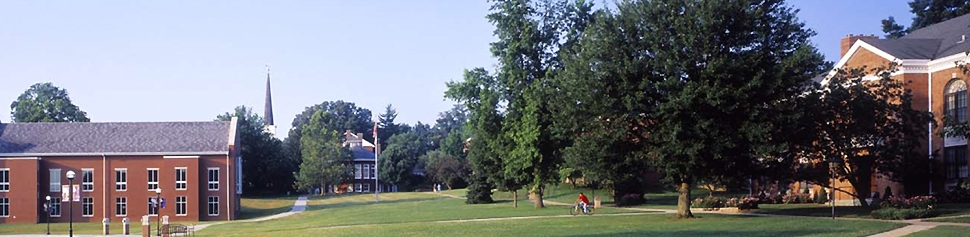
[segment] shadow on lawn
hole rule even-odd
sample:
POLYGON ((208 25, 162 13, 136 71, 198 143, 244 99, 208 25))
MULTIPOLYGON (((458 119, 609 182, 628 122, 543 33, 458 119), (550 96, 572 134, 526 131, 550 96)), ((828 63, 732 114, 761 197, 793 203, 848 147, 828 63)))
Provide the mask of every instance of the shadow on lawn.
POLYGON ((645 230, 617 233, 578 235, 571 235, 574 236, 585 236, 589 237, 608 236, 746 236, 744 237, 759 236, 771 237, 780 236, 805 236, 834 235, 842 232, 834 230, 825 230, 821 229, 811 230, 774 230, 770 231, 744 230, 736 229, 729 231, 705 230, 645 230))
POLYGON ((336 208, 354 206, 363 206, 379 204, 391 204, 413 202, 418 202, 436 200, 444 199, 446 197, 431 197, 427 198, 410 198, 391 200, 381 200, 380 202, 370 201, 351 201, 335 203, 319 204, 307 204, 307 211, 318 210, 330 208, 336 208))

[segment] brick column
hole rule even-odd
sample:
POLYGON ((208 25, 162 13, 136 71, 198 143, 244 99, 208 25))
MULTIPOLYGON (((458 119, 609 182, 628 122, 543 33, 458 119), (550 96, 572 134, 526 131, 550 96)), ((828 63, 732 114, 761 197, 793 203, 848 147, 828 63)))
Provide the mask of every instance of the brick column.
POLYGON ((167 215, 162 217, 161 225, 162 235, 164 237, 169 237, 169 215, 168 217, 167 215))
POLYGON ((150 237, 151 231, 150 225, 150 221, 149 216, 145 215, 143 215, 141 220, 142 222, 142 232, 141 236, 144 237, 150 237))

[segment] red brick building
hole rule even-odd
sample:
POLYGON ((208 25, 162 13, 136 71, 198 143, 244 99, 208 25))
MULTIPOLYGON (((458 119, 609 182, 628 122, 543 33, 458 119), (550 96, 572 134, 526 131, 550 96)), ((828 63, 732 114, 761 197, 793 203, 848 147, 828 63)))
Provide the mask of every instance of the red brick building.
POLYGON ((71 123, 22 123, 0 124, 0 223, 29 223, 44 222, 46 218, 44 204, 48 203, 46 197, 51 196, 50 222, 67 222, 73 205, 73 221, 78 222, 101 222, 105 217, 116 224, 126 217, 132 222, 138 222, 143 215, 155 215, 169 216, 171 221, 234 220, 240 211, 241 179, 241 157, 236 149, 239 145, 236 121, 234 117, 232 121, 192 122, 71 123), (156 189, 160 189, 166 206, 156 213, 150 208, 149 199, 156 196, 156 189), (71 182, 78 191, 76 200, 68 203, 66 190, 71 182), (74 180, 66 179, 68 170, 76 173, 74 180))
MULTIPOLYGON (((834 67, 839 68, 858 68, 864 66, 868 68, 888 67, 892 63, 898 63, 897 70, 891 74, 892 78, 904 81, 913 94, 913 101, 916 109, 931 112, 941 126, 943 116, 962 122, 967 122, 968 112, 967 90, 968 76, 957 65, 970 61, 970 57, 967 53, 970 49, 970 27, 970 15, 965 15, 914 31, 899 39, 883 39, 870 35, 849 35, 841 40, 841 58, 834 67)), ((968 178, 967 140, 961 137, 943 137, 936 135, 939 128, 928 128, 923 143, 925 157, 916 157, 912 159, 932 159, 933 167, 912 167, 920 169, 931 169, 932 175, 921 182, 905 181, 898 183, 892 182, 877 175, 872 184, 873 191, 881 191, 890 185, 894 193, 929 194, 941 191, 954 186, 968 178)), ((853 190, 849 184, 837 184, 840 189, 853 190)), ((841 194, 837 199, 852 199, 847 195, 841 194)))

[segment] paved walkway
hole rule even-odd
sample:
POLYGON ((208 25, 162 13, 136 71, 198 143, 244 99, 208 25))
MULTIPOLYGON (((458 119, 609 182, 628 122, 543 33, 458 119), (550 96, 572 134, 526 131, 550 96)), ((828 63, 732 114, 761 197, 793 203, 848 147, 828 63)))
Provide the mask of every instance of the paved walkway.
MULTIPOLYGON (((260 218, 236 221, 231 222, 227 221, 216 222, 198 225, 194 225, 195 231, 199 231, 211 226, 216 225, 227 223, 244 222, 257 222, 269 220, 276 219, 300 213, 306 210, 307 200, 307 196, 300 196, 295 202, 293 206, 290 211, 260 218)), ((48 237, 54 236, 55 237, 59 237, 70 236, 68 235, 60 235, 56 234, 52 235, 40 234, 36 234, 32 235, 1 235, 4 236, 17 236, 48 237)), ((124 237, 139 236, 137 235, 79 235, 75 234, 74 237, 92 237, 101 236, 124 237)), ((135 227, 133 222, 131 229, 134 229, 135 227)))

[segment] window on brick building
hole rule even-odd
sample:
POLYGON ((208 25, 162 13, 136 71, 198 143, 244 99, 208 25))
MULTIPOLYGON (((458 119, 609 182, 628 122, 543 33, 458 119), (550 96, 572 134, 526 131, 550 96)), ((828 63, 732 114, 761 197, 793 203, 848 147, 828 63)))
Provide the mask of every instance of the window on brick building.
POLYGON ((967 150, 967 146, 955 146, 953 147, 948 147, 944 148, 944 153, 946 174, 946 179, 949 181, 965 180, 964 179, 968 178, 968 169, 967 150))
POLYGON ((115 169, 115 174, 116 190, 119 191, 126 191, 127 189, 127 169, 122 168, 120 169, 115 169))
POLYGON ((152 192, 159 188, 159 178, 158 174, 159 170, 158 168, 148 168, 147 171, 147 176, 148 174, 147 181, 148 191, 152 192))
POLYGON ((945 116, 948 121, 959 122, 967 122, 967 86, 963 80, 959 79, 955 79, 947 84, 944 97, 945 105, 945 116))
POLYGON ((187 214, 187 197, 185 196, 177 196, 176 199, 176 215, 179 216, 186 216, 187 214))
POLYGON ((0 198, 0 217, 9 217, 9 209, 10 204, 9 202, 9 198, 0 198))
POLYGON ((61 215, 61 204, 62 198, 58 197, 52 197, 51 199, 50 214, 51 217, 60 217, 61 215))
POLYGON ((0 170, 0 192, 8 192, 10 187, 10 178, 9 174, 10 170, 9 168, 3 168, 1 169, 0 170))
POLYGON ((94 170, 89 168, 84 168, 86 169, 82 169, 82 183, 81 188, 82 192, 91 192, 94 190, 93 173, 94 170))
POLYGON ((118 197, 116 198, 115 207, 116 216, 126 216, 127 214, 127 201, 126 197, 118 197))
POLYGON ((175 171, 176 182, 175 183, 175 189, 178 190, 186 190, 187 188, 187 168, 183 167, 179 168, 176 168, 175 171))
POLYGON ((85 217, 91 217, 94 215, 94 211, 93 204, 94 203, 93 198, 84 197, 86 198, 82 198, 82 216, 85 217))
POLYGON ((218 216, 219 214, 219 197, 217 196, 209 196, 208 199, 208 215, 211 216, 218 216))
POLYGON ((50 169, 49 172, 49 182, 50 180, 49 191, 52 192, 61 192, 61 172, 60 174, 61 169, 50 169))
POLYGON ((213 191, 218 191, 219 189, 219 168, 209 168, 207 169, 208 177, 208 183, 207 181, 208 190, 213 191))

